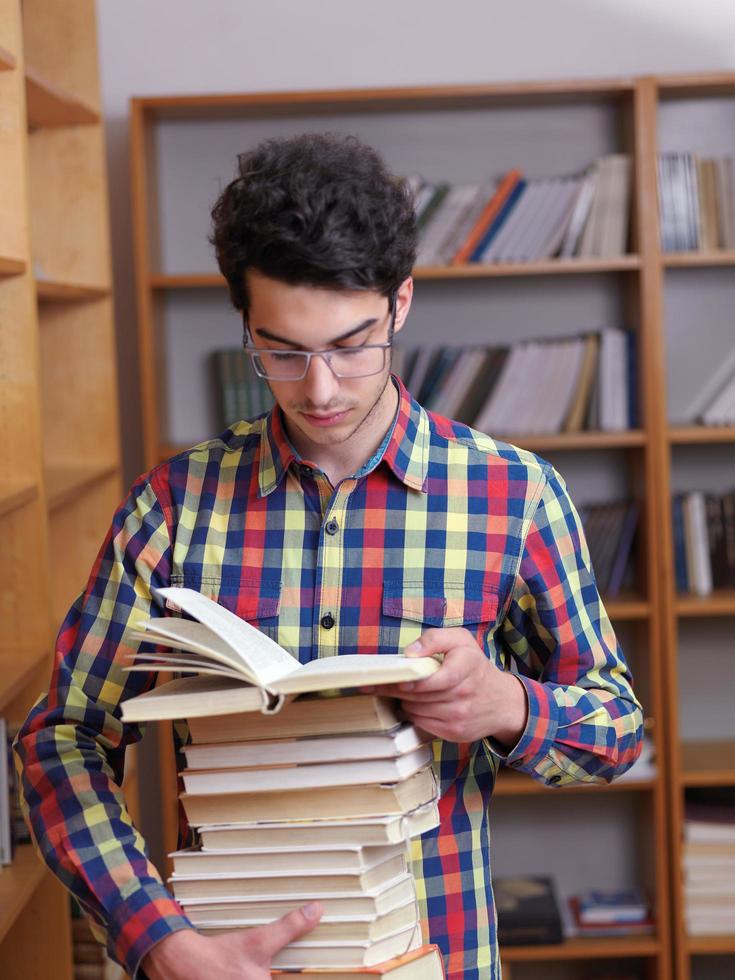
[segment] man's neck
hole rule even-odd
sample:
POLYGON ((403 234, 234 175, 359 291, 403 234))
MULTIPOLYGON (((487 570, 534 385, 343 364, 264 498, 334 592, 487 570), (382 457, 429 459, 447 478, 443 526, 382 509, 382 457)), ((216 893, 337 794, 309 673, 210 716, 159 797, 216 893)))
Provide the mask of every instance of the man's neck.
POLYGON ((383 394, 372 412, 350 438, 335 445, 322 445, 316 444, 305 438, 303 433, 299 431, 292 433, 287 429, 290 440, 302 459, 307 460, 319 468, 328 478, 332 486, 336 487, 342 480, 354 475, 372 458, 380 446, 394 421, 399 403, 399 393, 394 383, 389 379, 383 394))

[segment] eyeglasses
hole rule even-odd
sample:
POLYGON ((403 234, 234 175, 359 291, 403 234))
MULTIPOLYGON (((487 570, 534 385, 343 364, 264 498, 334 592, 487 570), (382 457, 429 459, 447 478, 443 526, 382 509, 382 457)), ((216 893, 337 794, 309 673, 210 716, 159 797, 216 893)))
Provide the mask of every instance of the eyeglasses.
POLYGON ((396 297, 394 292, 391 296, 389 335, 388 341, 381 344, 366 344, 361 346, 309 351, 293 351, 282 349, 269 349, 257 348, 249 344, 249 330, 246 313, 242 313, 245 331, 243 342, 244 351, 250 356, 256 374, 263 379, 278 381, 301 381, 306 375, 313 357, 322 357, 335 376, 340 379, 368 377, 379 374, 385 369, 387 352, 391 348, 396 314, 396 297))

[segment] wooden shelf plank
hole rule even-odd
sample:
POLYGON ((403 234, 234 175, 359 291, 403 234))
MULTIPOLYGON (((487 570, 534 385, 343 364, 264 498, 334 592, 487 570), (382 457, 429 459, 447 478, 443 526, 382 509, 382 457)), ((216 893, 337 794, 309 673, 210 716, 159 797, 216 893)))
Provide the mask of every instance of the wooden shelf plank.
POLYGON ((87 301, 105 297, 110 295, 111 289, 107 287, 41 279, 35 279, 38 302, 63 301, 87 301))
POLYGON ((23 506, 27 503, 35 499, 38 495, 38 486, 31 481, 17 481, 13 483, 0 482, 0 517, 13 511, 23 506))
MULTIPOLYGON (((587 259, 549 260, 544 262, 505 264, 488 264, 472 263, 460 266, 415 267, 413 275, 416 280, 446 280, 476 278, 505 278, 509 277, 607 273, 638 270, 642 264, 638 255, 625 255, 617 258, 605 259, 587 259)), ((227 285, 220 273, 198 274, 152 274, 149 278, 149 288, 156 290, 223 288, 227 285)))
POLYGON ((656 956, 660 952, 661 944, 655 935, 651 936, 608 937, 573 937, 560 944, 531 946, 500 946, 501 961, 509 963, 516 962, 549 961, 646 957, 656 956))
POLYGON ((493 797, 504 796, 508 797, 517 796, 524 796, 577 793, 585 793, 589 794, 619 792, 644 792, 655 788, 657 780, 652 779, 620 779, 610 784, 604 783, 581 783, 563 787, 561 790, 541 783, 522 773, 518 773, 508 769, 501 769, 493 793, 493 797))
POLYGON ((726 266, 735 265, 735 250, 721 250, 717 251, 701 251, 663 253, 662 260, 665 267, 672 268, 726 266))
POLYGON ((611 619, 616 621, 629 620, 645 620, 651 615, 651 604, 645 599, 638 596, 622 594, 613 598, 602 596, 605 607, 611 619))
POLYGON ((0 256, 0 276, 12 276, 21 275, 26 271, 27 265, 24 260, 17 258, 0 256))
POLYGON ((35 852, 31 844, 18 847, 12 864, 4 868, 0 877, 0 942, 6 936, 16 919, 20 915, 47 871, 45 866, 35 852))
POLYGON ((673 427, 669 429, 669 441, 673 444, 698 444, 735 442, 735 426, 725 426, 719 427, 703 425, 699 426, 673 427))
POLYGON ((228 93, 194 96, 158 96, 133 99, 134 108, 157 120, 265 116, 272 118, 280 115, 299 116, 312 113, 327 114, 340 111, 345 104, 351 112, 372 111, 384 112, 425 109, 428 102, 433 109, 568 104, 611 101, 630 96, 635 85, 632 76, 608 79, 584 79, 482 84, 468 84, 390 88, 361 88, 255 93, 228 93))
POLYGON ((0 715, 3 710, 23 689, 32 678, 34 674, 44 663, 48 658, 50 662, 50 649, 33 650, 26 648, 16 648, 4 649, 0 648, 0 715))
POLYGON ((726 955, 735 954, 735 933, 730 934, 711 936, 688 936, 686 940, 688 952, 692 955, 726 955))
POLYGON ((676 599, 675 606, 676 615, 680 617, 721 616, 735 616, 735 588, 714 590, 710 595, 702 597, 695 595, 681 595, 676 599))
POLYGON ((0 45, 0 71, 7 70, 11 70, 17 67, 17 60, 14 54, 0 45))
POLYGON ((66 92, 31 67, 26 66, 25 76, 26 85, 27 114, 29 127, 34 128, 95 124, 100 122, 100 113, 76 97, 66 92))
POLYGON ((682 769, 679 778, 682 786, 735 786, 735 740, 700 740, 681 743, 682 769))
POLYGON ((50 466, 46 468, 46 486, 49 512, 53 512, 68 503, 74 502, 86 488, 114 474, 118 468, 116 463, 108 463, 95 466, 84 466, 64 467, 50 466))
POLYGON ((646 443, 646 433, 641 430, 628 430, 617 432, 587 431, 572 433, 561 433, 545 435, 518 434, 498 435, 493 433, 493 438, 513 444, 534 452, 592 450, 599 450, 643 447, 646 443))

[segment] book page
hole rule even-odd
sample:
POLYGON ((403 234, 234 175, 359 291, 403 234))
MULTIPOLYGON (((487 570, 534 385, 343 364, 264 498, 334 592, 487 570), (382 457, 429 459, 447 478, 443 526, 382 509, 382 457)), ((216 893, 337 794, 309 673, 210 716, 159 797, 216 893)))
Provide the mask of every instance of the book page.
POLYGON ((156 594, 161 595, 207 627, 241 657, 259 685, 270 686, 271 682, 299 670, 301 664, 286 651, 264 634, 212 600, 189 588, 169 587, 156 590, 156 594))
POLYGON ((142 629, 132 629, 128 635, 135 640, 171 648, 171 650, 152 654, 137 653, 134 658, 138 662, 150 662, 155 659, 171 662, 174 655, 178 656, 183 652, 207 659, 211 668, 213 661, 237 672, 240 677, 257 685, 257 680, 241 656, 203 624, 183 619, 166 618, 145 621, 142 629))
POLYGON ((331 688, 344 688, 393 683, 416 680, 429 676, 439 669, 440 663, 432 657, 409 658, 401 654, 391 655, 369 655, 351 654, 315 660, 301 666, 299 670, 268 685, 270 691, 285 694, 327 690, 331 688))

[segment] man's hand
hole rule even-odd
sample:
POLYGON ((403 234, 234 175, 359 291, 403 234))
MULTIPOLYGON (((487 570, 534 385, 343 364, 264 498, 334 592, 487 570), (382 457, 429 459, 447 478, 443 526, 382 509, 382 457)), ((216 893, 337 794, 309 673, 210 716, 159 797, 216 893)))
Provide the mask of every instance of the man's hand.
POLYGON ((142 966, 149 980, 244 980, 271 980, 270 963, 275 954, 288 944, 309 932, 316 926, 323 912, 322 906, 316 901, 267 925, 208 938, 192 929, 178 930, 159 942, 143 959, 142 966))
POLYGON ((526 693, 522 683, 511 673, 500 669, 490 662, 470 632, 461 627, 429 629, 403 652, 408 656, 431 656, 443 653, 443 663, 436 673, 419 681, 368 689, 381 695, 400 698, 403 710, 414 725, 437 737, 454 742, 469 742, 492 736, 510 751, 525 730, 528 712, 526 693))

